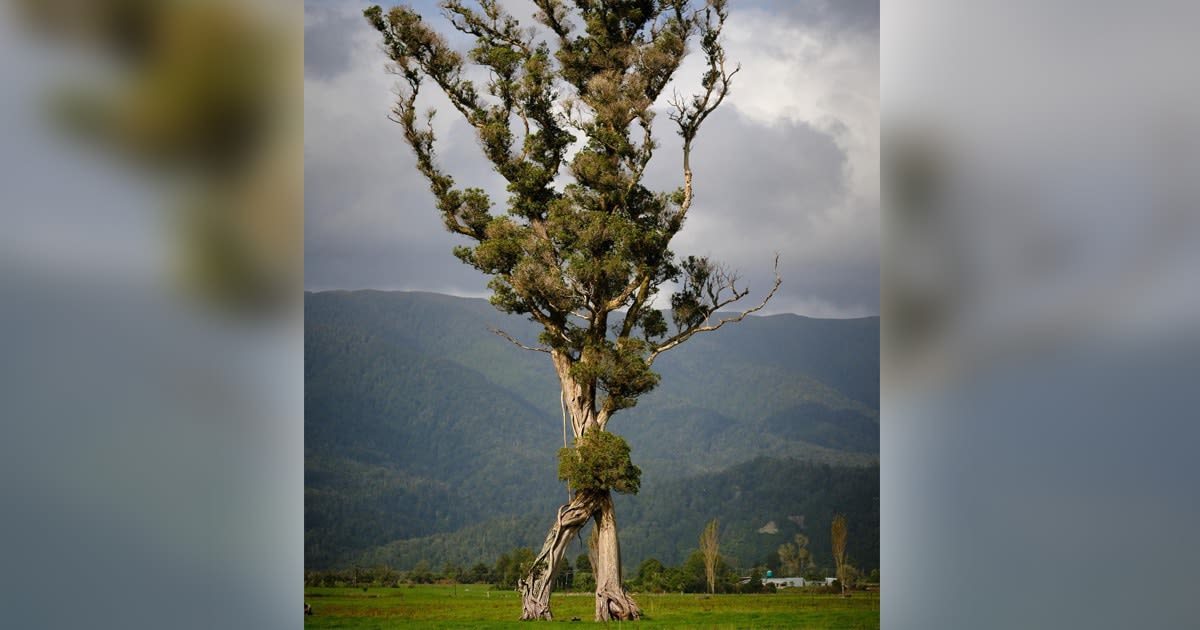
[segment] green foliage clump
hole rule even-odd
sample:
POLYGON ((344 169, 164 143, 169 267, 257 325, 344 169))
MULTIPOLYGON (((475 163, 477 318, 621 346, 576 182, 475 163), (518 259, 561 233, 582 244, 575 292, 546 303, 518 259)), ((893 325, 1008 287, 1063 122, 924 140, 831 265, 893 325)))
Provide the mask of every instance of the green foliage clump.
POLYGON ((492 573, 494 584, 498 589, 507 590, 516 589, 519 579, 529 571, 536 559, 533 550, 528 547, 520 547, 508 553, 502 554, 498 559, 492 573))
POLYGON ((599 491, 612 490, 627 494, 636 494, 640 488, 641 469, 631 462, 629 444, 621 437, 607 431, 591 431, 578 438, 574 448, 563 448, 559 450, 559 469, 558 478, 568 482, 574 491, 595 490, 599 491))

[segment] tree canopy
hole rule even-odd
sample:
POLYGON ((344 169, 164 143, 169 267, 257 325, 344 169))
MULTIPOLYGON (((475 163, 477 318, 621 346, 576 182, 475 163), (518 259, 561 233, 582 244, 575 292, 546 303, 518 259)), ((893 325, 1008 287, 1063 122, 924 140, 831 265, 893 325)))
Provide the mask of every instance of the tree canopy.
MULTIPOLYGON (((527 315, 543 327, 536 349, 552 353, 560 370, 580 384, 580 404, 601 428, 614 411, 631 406, 659 382, 651 367, 657 356, 698 332, 717 328, 725 321, 709 322, 713 312, 749 294, 734 275, 704 257, 677 257, 668 245, 682 227, 693 200, 690 152, 701 124, 725 98, 737 69, 729 69, 718 37, 727 16, 725 0, 710 0, 700 9, 685 0, 577 2, 572 16, 562 0, 536 0, 537 19, 550 40, 538 41, 539 31, 523 27, 494 0, 481 0, 476 10, 457 0, 440 3, 453 28, 475 39, 465 58, 411 9, 370 7, 364 15, 381 34, 394 71, 405 80, 391 118, 401 125, 431 188, 447 229, 469 241, 453 250, 457 258, 490 276, 491 302, 503 311, 527 315), (432 110, 420 113, 417 100, 425 81, 432 81, 475 131, 484 155, 507 183, 507 212, 495 212, 493 199, 481 188, 459 186, 436 160, 432 110), (697 35, 706 65, 698 95, 671 98, 671 117, 682 140, 683 162, 682 185, 673 191, 652 191, 641 180, 658 144, 652 134, 654 107, 686 53, 688 39, 697 35), (669 297, 672 323, 652 303, 666 284, 678 287, 669 297), (487 72, 488 80, 482 90, 469 76, 468 62, 487 72)), ((573 416, 577 435, 590 418, 573 416)))

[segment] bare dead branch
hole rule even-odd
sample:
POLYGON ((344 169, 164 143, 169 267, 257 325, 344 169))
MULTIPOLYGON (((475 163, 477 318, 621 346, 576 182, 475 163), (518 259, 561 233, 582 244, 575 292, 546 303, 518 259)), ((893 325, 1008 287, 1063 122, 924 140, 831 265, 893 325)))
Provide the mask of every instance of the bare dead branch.
POLYGON ((531 39, 521 39, 517 21, 497 4, 491 3, 484 5, 487 19, 465 6, 458 0, 451 0, 443 4, 443 14, 455 29, 463 33, 505 44, 519 49, 527 54, 531 54, 531 39))
POLYGON ((515 345, 525 350, 547 353, 552 351, 548 348, 527 346, 504 331, 497 328, 489 328, 490 331, 506 339, 515 345))
MULTIPOLYGON (((723 318, 713 324, 688 328, 673 336, 660 345, 654 348, 647 359, 647 365, 652 365, 655 359, 661 354, 679 345, 697 333, 714 331, 729 323, 739 322, 749 315, 762 309, 774 295, 783 281, 778 271, 779 254, 776 254, 774 265, 775 282, 769 292, 760 303, 753 307, 745 310, 734 316, 723 318)), ((713 306, 713 312, 722 307, 736 301, 747 294, 748 290, 739 292, 735 289, 731 297, 713 306)))

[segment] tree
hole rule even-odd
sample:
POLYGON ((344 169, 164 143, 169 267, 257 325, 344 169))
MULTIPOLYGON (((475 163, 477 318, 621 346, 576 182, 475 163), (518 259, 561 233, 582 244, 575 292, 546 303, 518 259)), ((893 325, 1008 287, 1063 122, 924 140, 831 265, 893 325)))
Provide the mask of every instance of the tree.
POLYGON ((511 556, 507 553, 502 553, 498 558, 494 568, 491 573, 493 584, 499 589, 511 588, 511 586, 504 584, 505 580, 504 576, 508 573, 512 561, 511 556))
POLYGON ((636 581, 642 591, 647 592, 663 592, 667 587, 666 581, 664 575, 667 569, 658 559, 652 557, 644 560, 639 567, 636 576, 636 581))
POLYGON ((843 597, 847 597, 847 582, 846 543, 848 530, 845 516, 839 513, 834 515, 831 527, 831 538, 833 554, 839 583, 840 583, 843 597))
POLYGON ((708 592, 707 574, 704 555, 699 549, 690 554, 681 567, 681 571, 683 578, 683 590, 687 592, 698 593, 708 592))
POLYGON ((763 570, 758 567, 753 567, 750 571, 749 579, 745 585, 741 587, 741 592, 746 593, 758 593, 763 592, 764 586, 762 579, 763 575, 763 570))
POLYGON ((568 559, 564 558, 561 568, 558 575, 556 586, 563 589, 568 589, 573 586, 574 578, 574 571, 568 559))
POLYGON ((798 556, 797 546, 791 543, 787 543, 779 546, 777 553, 779 561, 782 576, 793 576, 800 575, 800 564, 798 556))
POLYGON ((528 570, 534 564, 534 555, 531 548, 522 547, 500 555, 498 559, 493 574, 494 585, 499 589, 512 589, 517 587, 521 575, 528 570))
POLYGON ((848 562, 843 565, 839 579, 842 585, 844 593, 856 588, 862 579, 862 573, 853 565, 848 562))
POLYGON ((713 588, 710 592, 706 559, 702 551, 698 549, 691 553, 680 568, 680 573, 682 590, 695 593, 726 592, 733 590, 733 586, 736 582, 737 576, 733 571, 728 561, 722 556, 718 556, 713 566, 713 588))
POLYGON ((416 583, 425 584, 434 582, 434 577, 427 560, 420 560, 410 573, 409 578, 412 582, 416 583))
POLYGON ((576 559, 576 566, 578 571, 588 573, 590 574, 593 570, 589 556, 585 553, 580 553, 576 559))
POLYGON ((719 557, 718 526, 718 520, 714 519, 707 524, 700 537, 699 541, 700 549, 703 555, 707 585, 710 594, 715 592, 716 564, 719 557))
POLYGON ((780 546, 778 550, 779 559, 783 573, 787 576, 802 576, 805 564, 811 554, 807 548, 809 541, 808 537, 798 533, 795 537, 795 544, 789 543, 780 546))
MULTIPOLYGON (((576 559, 576 576, 572 586, 579 590, 594 590, 596 585, 593 572, 593 568, 589 553, 580 553, 576 559)), ((568 562, 564 557, 563 563, 568 562)))
POLYGON ((472 583, 487 583, 490 579, 491 571, 487 565, 483 563, 478 563, 472 567, 469 574, 469 578, 472 583))
MULTIPOLYGON (((696 9, 686 0, 621 0, 567 3, 562 0, 535 0, 540 31, 523 28, 494 0, 481 0, 476 10, 457 0, 445 0, 440 4, 452 28, 475 39, 466 59, 410 8, 367 8, 364 16, 380 34, 393 71, 404 80, 392 116, 415 154, 417 167, 428 181, 447 229, 467 240, 453 252, 463 262, 490 276, 491 301, 500 311, 526 315, 544 329, 534 345, 496 330, 519 347, 549 355, 561 386, 561 404, 579 449, 592 433, 604 433, 614 413, 632 406, 660 380, 651 367, 659 356, 699 333, 712 331, 762 308, 778 288, 780 277, 759 305, 722 318, 715 313, 749 294, 737 276, 702 256, 677 257, 669 247, 694 203, 691 152, 701 125, 728 95, 735 70, 728 71, 720 35, 727 17, 726 0, 710 0, 696 9), (424 82, 431 81, 475 132, 484 155, 507 183, 507 213, 493 213, 493 201, 483 189, 459 186, 437 161, 431 111, 419 116, 417 99, 424 82), (696 36, 706 63, 699 93, 667 100, 682 143, 682 186, 670 192, 654 192, 641 183, 657 144, 652 134, 653 110, 696 36), (654 305, 663 286, 672 286, 670 321, 654 305), (489 76, 482 92, 468 76, 468 60, 489 76)), ((531 571, 520 581, 523 619, 551 619, 550 592, 568 542, 591 520, 595 521, 596 620, 639 619, 640 609, 621 584, 620 552, 611 490, 636 492, 627 446, 625 456, 598 477, 616 482, 575 485, 569 503, 560 507, 531 571)))

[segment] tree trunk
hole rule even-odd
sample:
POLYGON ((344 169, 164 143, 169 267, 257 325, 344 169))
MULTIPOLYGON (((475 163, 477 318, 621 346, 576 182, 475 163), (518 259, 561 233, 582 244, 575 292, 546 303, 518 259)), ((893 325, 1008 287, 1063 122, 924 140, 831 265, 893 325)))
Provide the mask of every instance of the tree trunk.
POLYGON ((641 610, 622 585, 620 551, 614 505, 609 492, 604 492, 596 519, 597 542, 593 569, 596 578, 595 609, 595 620, 605 622, 614 620, 625 621, 638 620, 641 616, 641 610))
MULTIPOLYGON (((596 518, 595 549, 590 550, 596 582, 596 621, 640 619, 641 610, 622 586, 620 556, 615 513, 610 492, 576 492, 570 503, 562 507, 529 574, 518 582, 523 600, 522 620, 553 620, 549 602, 551 590, 567 545, 590 518, 596 518)), ((607 414, 598 414, 594 407, 595 385, 585 386, 571 375, 572 362, 568 356, 555 351, 552 356, 562 389, 562 401, 570 417, 573 436, 577 438, 589 431, 603 431, 608 418, 607 414)))
POLYGON ((552 620, 550 601, 551 590, 560 568, 562 559, 569 542, 600 508, 601 496, 595 493, 577 492, 570 503, 560 507, 555 522, 552 526, 530 572, 518 582, 522 598, 522 609, 521 620, 552 620))

